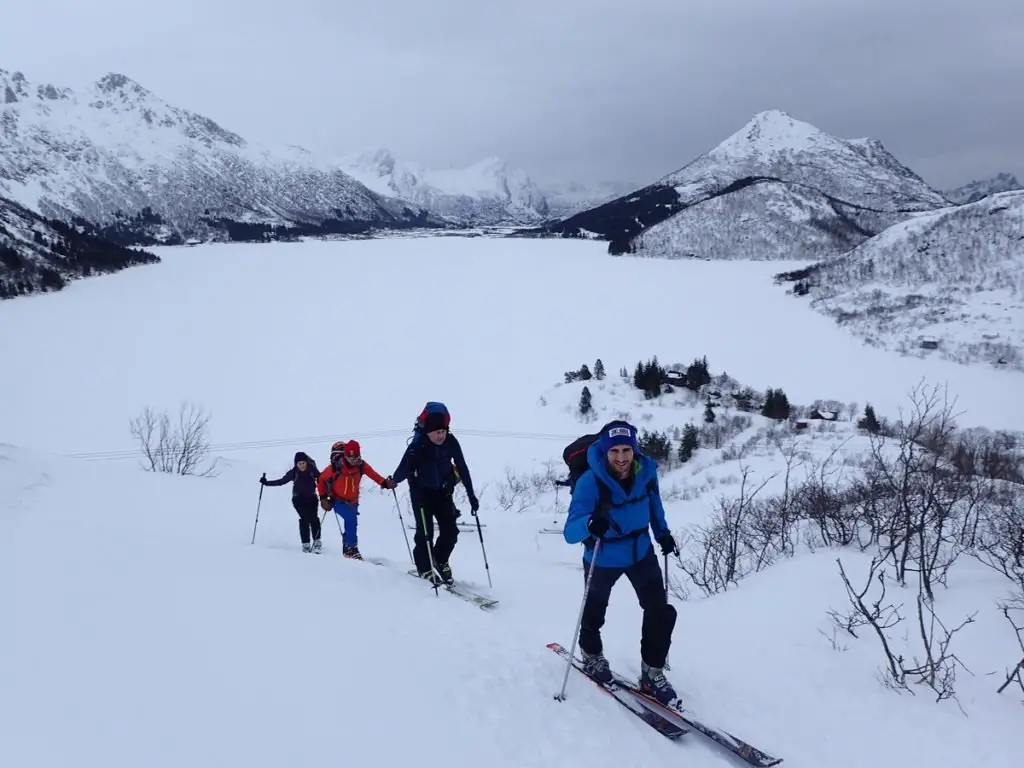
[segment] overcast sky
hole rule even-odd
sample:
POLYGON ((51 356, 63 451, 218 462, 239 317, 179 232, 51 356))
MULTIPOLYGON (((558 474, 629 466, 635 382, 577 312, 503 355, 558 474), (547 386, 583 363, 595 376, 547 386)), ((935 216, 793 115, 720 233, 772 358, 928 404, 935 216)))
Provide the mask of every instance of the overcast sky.
POLYGON ((463 166, 487 156, 498 155, 543 181, 610 179, 646 183, 676 169, 738 129, 759 110, 780 109, 838 136, 874 136, 934 186, 947 187, 1005 170, 1024 175, 1024 0, 436 0, 163 0, 26 0, 7 4, 0 27, 0 68, 23 71, 28 79, 75 87, 112 71, 126 74, 170 103, 201 113, 251 140, 293 143, 333 154, 384 146, 400 157, 439 167, 463 166))

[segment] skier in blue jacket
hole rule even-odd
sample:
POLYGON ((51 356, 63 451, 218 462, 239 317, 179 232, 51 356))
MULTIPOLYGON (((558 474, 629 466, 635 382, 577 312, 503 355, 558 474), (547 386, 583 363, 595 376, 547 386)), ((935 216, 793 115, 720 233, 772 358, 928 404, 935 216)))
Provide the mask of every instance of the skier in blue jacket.
POLYGON ((654 460, 638 452, 636 428, 624 421, 613 421, 606 425, 587 451, 588 470, 579 477, 574 488, 563 533, 565 540, 571 544, 584 543, 585 578, 594 558, 595 540, 601 540, 586 601, 578 640, 587 673, 608 683, 613 679, 609 664, 604 655, 600 630, 603 625, 611 590, 624 573, 631 583, 643 610, 641 638, 641 689, 664 704, 677 696, 663 672, 677 615, 674 607, 668 601, 662 573, 652 541, 651 530, 664 555, 678 551, 668 527, 657 481, 657 468, 654 460))

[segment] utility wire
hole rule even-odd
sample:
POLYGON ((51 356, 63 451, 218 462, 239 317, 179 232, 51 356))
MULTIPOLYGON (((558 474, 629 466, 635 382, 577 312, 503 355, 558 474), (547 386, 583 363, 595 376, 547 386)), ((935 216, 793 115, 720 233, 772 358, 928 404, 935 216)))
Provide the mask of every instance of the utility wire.
MULTIPOLYGON (((210 454, 292 446, 313 443, 329 443, 342 439, 363 439, 381 437, 396 437, 410 434, 410 429, 390 429, 341 435, 335 434, 247 441, 240 441, 211 444, 208 449, 210 454)), ((514 432, 494 430, 459 429, 457 434, 477 437, 511 439, 550 440, 566 441, 576 439, 578 435, 546 433, 514 432)), ((144 455, 141 449, 123 449, 70 454, 66 457, 93 461, 111 461, 138 458, 144 455)))

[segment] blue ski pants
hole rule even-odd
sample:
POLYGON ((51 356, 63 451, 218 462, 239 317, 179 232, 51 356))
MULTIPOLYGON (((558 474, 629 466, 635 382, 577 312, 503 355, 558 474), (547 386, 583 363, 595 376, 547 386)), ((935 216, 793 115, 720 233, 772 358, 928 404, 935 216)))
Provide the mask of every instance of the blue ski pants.
POLYGON ((358 503, 354 504, 338 501, 334 501, 334 511, 344 524, 343 539, 343 545, 347 547, 352 546, 356 546, 358 542, 357 530, 358 526, 358 503))

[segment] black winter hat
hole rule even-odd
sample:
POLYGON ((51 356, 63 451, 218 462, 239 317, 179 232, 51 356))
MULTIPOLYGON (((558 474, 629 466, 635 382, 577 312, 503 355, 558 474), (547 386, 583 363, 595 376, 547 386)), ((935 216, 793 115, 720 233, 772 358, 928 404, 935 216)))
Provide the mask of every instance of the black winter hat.
POLYGON ((424 422, 424 431, 429 432, 447 428, 446 420, 444 414, 439 412, 433 412, 428 414, 424 422))
POLYGON ((305 461, 309 462, 309 456, 303 452, 300 451, 295 453, 294 460, 296 464, 300 461, 305 461))

